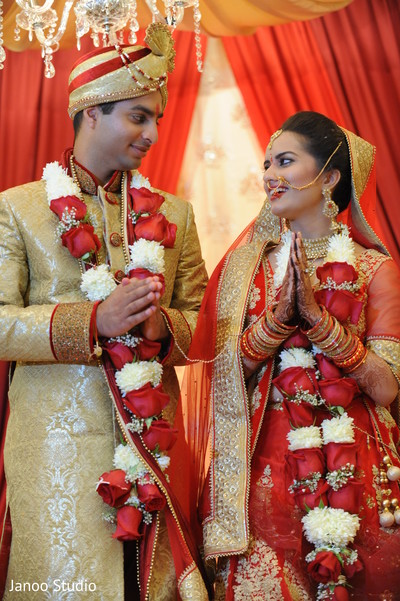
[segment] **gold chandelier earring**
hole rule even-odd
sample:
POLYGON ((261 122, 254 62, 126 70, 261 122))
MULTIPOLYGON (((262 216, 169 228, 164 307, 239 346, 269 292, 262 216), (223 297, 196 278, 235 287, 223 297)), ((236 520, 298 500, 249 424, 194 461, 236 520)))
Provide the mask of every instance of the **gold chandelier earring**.
POLYGON ((336 219, 339 211, 338 207, 332 198, 331 188, 326 187, 322 189, 323 198, 324 200, 324 204, 322 210, 323 215, 331 219, 330 229, 335 231, 338 229, 338 225, 336 219))

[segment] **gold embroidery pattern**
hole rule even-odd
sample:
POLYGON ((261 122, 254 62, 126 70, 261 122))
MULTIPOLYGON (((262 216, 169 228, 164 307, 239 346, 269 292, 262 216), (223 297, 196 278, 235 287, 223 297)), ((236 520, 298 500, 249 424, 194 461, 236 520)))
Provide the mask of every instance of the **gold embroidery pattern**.
POLYGON ((271 474, 271 469, 270 465, 267 465, 264 469, 263 475, 261 476, 257 482, 257 485, 260 486, 270 489, 274 486, 271 474))
POLYGON ((397 378, 400 378, 400 341, 373 338, 368 340, 367 346, 377 355, 386 361, 389 365, 397 378))
POLYGON ((218 330, 215 349, 217 357, 214 366, 212 383, 214 450, 211 466, 211 498, 212 508, 211 517, 204 527, 204 547, 206 557, 222 555, 228 553, 238 554, 246 549, 248 540, 248 520, 247 509, 250 466, 249 447, 250 441, 248 400, 238 348, 238 341, 245 317, 251 280, 257 269, 262 250, 259 243, 245 245, 238 249, 228 257, 221 279, 218 308, 218 330))
POLYGON ((189 325, 185 318, 180 311, 176 309, 169 308, 163 310, 164 319, 172 326, 174 337, 177 341, 179 348, 175 342, 173 343, 173 347, 170 355, 164 364, 168 365, 181 365, 185 364, 185 359, 180 349, 184 352, 187 355, 191 343, 192 337, 189 325))
POLYGON ((52 324, 52 343, 57 360, 61 363, 90 363, 90 356, 92 352, 90 341, 90 325, 94 304, 90 302, 83 302, 81 303, 66 303, 58 305, 54 313, 52 324))
POLYGON ((254 542, 251 554, 247 556, 240 558, 238 564, 235 576, 234 593, 234 601, 247 601, 250 599, 267 599, 270 601, 281 601, 283 596, 281 588, 282 577, 283 575, 275 553, 266 545, 262 541, 258 540, 254 542))
POLYGON ((185 571, 181 576, 178 584, 179 594, 182 601, 208 601, 208 595, 200 572, 193 562, 185 571))

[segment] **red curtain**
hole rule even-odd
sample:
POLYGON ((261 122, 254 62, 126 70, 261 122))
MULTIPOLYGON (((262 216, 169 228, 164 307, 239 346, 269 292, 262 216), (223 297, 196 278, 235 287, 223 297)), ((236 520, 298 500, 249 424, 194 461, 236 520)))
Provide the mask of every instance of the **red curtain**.
POLYGON ((389 249, 395 259, 400 263, 400 183, 396 167, 400 150, 399 134, 400 128, 400 46, 396 32, 400 31, 400 13, 398 0, 357 0, 344 9, 311 21, 260 29, 253 37, 224 38, 224 44, 253 125, 261 144, 265 147, 270 136, 288 116, 299 110, 315 110, 323 113, 377 146, 378 192, 378 217, 389 249))

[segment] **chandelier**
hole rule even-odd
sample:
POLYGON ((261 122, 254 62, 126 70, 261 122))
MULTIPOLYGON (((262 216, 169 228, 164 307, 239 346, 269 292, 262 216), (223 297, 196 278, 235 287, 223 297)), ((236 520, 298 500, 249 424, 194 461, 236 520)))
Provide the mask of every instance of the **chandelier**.
MULTIPOLYGON (((128 30, 128 43, 134 45, 137 40, 136 34, 139 29, 139 24, 137 18, 137 0, 66 0, 60 20, 56 11, 52 7, 55 0, 44 0, 42 4, 34 0, 15 0, 21 10, 16 16, 15 41, 19 41, 21 29, 29 32, 29 41, 33 41, 35 36, 40 45, 45 67, 44 73, 47 78, 52 78, 55 73, 53 61, 53 55, 59 48, 61 39, 66 29, 69 16, 74 3, 77 46, 80 50, 80 39, 89 32, 95 47, 116 45, 124 43, 124 32, 128 30)), ((162 0, 163 6, 163 13, 159 10, 157 0, 144 0, 151 12, 153 22, 158 21, 166 22, 171 29, 175 29, 183 19, 185 9, 192 7, 193 13, 196 53, 197 70, 202 71, 202 59, 200 35, 200 26, 201 14, 199 8, 199 0, 162 0)), ((0 69, 3 69, 6 55, 3 45, 3 29, 2 0, 0 0, 0 69)))

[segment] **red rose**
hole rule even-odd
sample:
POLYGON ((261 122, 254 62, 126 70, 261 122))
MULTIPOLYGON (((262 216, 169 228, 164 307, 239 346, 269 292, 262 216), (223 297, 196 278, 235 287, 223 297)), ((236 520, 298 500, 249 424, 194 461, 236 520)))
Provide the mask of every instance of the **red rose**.
POLYGON ((139 528, 142 521, 142 512, 138 509, 130 505, 125 505, 117 510, 117 526, 116 530, 112 536, 114 538, 122 541, 135 540, 140 538, 141 534, 139 528))
POLYGON ((324 455, 321 449, 317 448, 310 448, 308 449, 299 449, 295 451, 289 451, 286 456, 286 461, 290 467, 293 479, 301 480, 307 477, 310 473, 317 472, 321 473, 322 476, 325 471, 325 462, 324 455))
POLYGON ((337 318, 340 322, 344 322, 349 317, 350 322, 354 324, 358 322, 362 307, 362 302, 357 300, 356 299, 353 293, 346 290, 334 290, 322 289, 315 292, 315 298, 318 304, 324 305, 331 315, 337 318))
POLYGON ((71 229, 61 235, 62 244, 67 247, 72 256, 79 259, 89 253, 97 252, 100 248, 101 244, 97 236, 94 232, 94 227, 86 223, 82 223, 77 227, 71 229))
POLYGON ((349 513, 358 514, 360 509, 361 497, 364 487, 361 482, 353 480, 349 480, 347 484, 335 492, 332 488, 328 493, 328 499, 330 507, 336 508, 340 508, 349 513))
POLYGON ((152 215, 144 217, 140 217, 135 225, 134 231, 136 239, 143 238, 147 240, 160 242, 165 248, 173 248, 175 241, 177 228, 176 224, 170 223, 160 212, 152 215))
POLYGON ((163 392, 161 384, 153 388, 150 383, 148 383, 137 390, 127 393, 123 400, 126 407, 137 416, 145 419, 152 416, 160 414, 169 402, 169 395, 163 392))
POLYGON ((283 348, 290 348, 295 347, 310 348, 310 342, 306 335, 299 329, 296 329, 294 333, 289 336, 283 344, 283 348))
POLYGON ((333 361, 321 353, 317 353, 315 356, 316 364, 317 362, 317 367, 324 379, 336 379, 342 377, 341 369, 336 366, 333 361))
POLYGON ((142 361, 146 361, 155 357, 160 353, 161 347, 161 343, 156 341, 152 341, 145 338, 140 342, 135 349, 138 358, 142 361))
POLYGON ((356 381, 352 378, 342 378, 340 379, 331 379, 321 380, 319 383, 320 394, 328 406, 340 406, 346 409, 355 396, 360 392, 356 381))
POLYGON ((303 488, 298 489, 294 494, 294 499, 297 506, 304 511, 307 511, 307 509, 313 509, 319 506, 321 502, 326 507, 328 503, 326 494, 329 488, 328 484, 325 480, 321 478, 318 482, 315 492, 310 492, 308 487, 304 487, 305 491, 304 493, 303 488))
POLYGON ((346 588, 345 587, 340 585, 341 586, 336 586, 333 592, 333 596, 331 597, 332 601, 349 601, 349 594, 346 588))
POLYGON ((126 475, 125 471, 119 469, 104 473, 101 475, 96 489, 98 493, 102 498, 105 503, 113 507, 120 507, 126 502, 130 495, 132 484, 125 479, 126 475))
POLYGON ((139 500, 145 505, 145 510, 149 512, 162 510, 166 504, 166 500, 164 496, 161 492, 156 484, 149 482, 150 483, 141 484, 137 483, 137 492, 139 500))
POLYGON ((145 279, 151 277, 157 276, 162 285, 161 295, 164 293, 165 289, 165 279, 163 275, 164 274, 155 274, 146 269, 142 268, 137 268, 130 270, 127 277, 132 278, 130 279, 134 278, 140 280, 145 279))
POLYGON ((348 564, 345 560, 343 567, 343 571, 347 579, 351 579, 355 574, 363 570, 364 569, 363 565, 359 559, 356 559, 352 564, 348 564))
POLYGON ((158 444, 158 446, 160 451, 168 451, 176 442, 178 430, 172 428, 166 420, 162 419, 152 421, 150 428, 145 431, 142 435, 143 441, 150 450, 154 450, 158 444))
POLYGON ((315 410, 313 406, 306 402, 295 402, 285 399, 283 402, 284 409, 292 426, 296 428, 305 426, 309 426, 313 425, 314 421, 314 414, 315 410))
POLYGON ((133 361, 134 355, 131 349, 127 346, 119 342, 111 342, 107 341, 101 346, 107 351, 114 366, 116 370, 120 370, 126 363, 130 363, 133 361))
POLYGON ((157 211, 165 200, 164 197, 157 193, 155 193, 148 189, 143 187, 139 188, 130 188, 127 194, 131 197, 133 210, 136 214, 141 213, 153 213, 157 211))
POLYGON ((340 443, 330 442, 323 446, 327 464, 327 468, 330 472, 336 470, 348 463, 352 465, 357 465, 358 444, 354 443, 340 443))
POLYGON ((61 198, 53 199, 50 203, 50 209, 59 217, 60 221, 66 208, 71 215, 71 210, 75 208, 75 213, 74 217, 76 220, 80 220, 84 218, 87 212, 87 207, 85 203, 76 197, 72 196, 59 197, 61 198))
POLYGON ((341 574, 341 564, 335 554, 329 551, 322 551, 316 554, 316 558, 307 565, 307 570, 311 577, 317 582, 325 584, 329 582, 336 582, 341 574))
POLYGON ((353 266, 345 262, 327 262, 317 268, 316 274, 321 283, 325 283, 329 277, 333 280, 338 284, 341 284, 345 282, 356 282, 359 276, 353 266))
POLYGON ((298 390, 302 389, 304 391, 314 394, 316 389, 315 388, 314 383, 316 383, 315 373, 315 369, 305 369, 298 366, 296 367, 290 367, 286 369, 278 376, 272 380, 272 382, 282 394, 286 394, 290 396, 294 396, 298 390))

